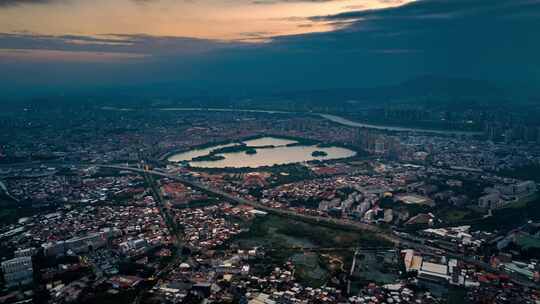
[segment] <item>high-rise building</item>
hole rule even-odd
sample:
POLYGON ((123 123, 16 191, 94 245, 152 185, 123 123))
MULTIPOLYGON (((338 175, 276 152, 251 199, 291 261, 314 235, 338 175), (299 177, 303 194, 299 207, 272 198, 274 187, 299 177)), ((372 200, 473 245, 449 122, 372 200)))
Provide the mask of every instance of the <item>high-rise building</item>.
POLYGON ((29 284, 33 282, 33 269, 32 258, 28 256, 23 256, 2 262, 1 265, 4 277, 5 282, 7 287, 10 287, 29 284))
POLYGON ((385 146, 385 142, 384 138, 380 137, 375 141, 375 153, 380 154, 384 154, 386 151, 385 146))

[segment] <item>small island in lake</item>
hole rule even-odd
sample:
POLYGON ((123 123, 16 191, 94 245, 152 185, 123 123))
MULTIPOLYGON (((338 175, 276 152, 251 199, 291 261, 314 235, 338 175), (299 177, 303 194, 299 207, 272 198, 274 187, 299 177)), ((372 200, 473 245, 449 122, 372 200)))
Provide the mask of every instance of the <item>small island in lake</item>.
POLYGON ((225 158, 224 156, 220 155, 208 154, 210 155, 206 155, 193 158, 192 161, 198 162, 203 161, 215 161, 224 160, 225 158))
POLYGON ((217 161, 224 160, 226 157, 221 154, 244 152, 249 155, 252 155, 257 153, 256 149, 248 146, 244 144, 238 144, 240 145, 229 146, 218 148, 210 151, 209 154, 192 158, 191 162, 192 161, 196 162, 207 161, 217 161))
POLYGON ((314 151, 310 154, 314 157, 323 157, 329 155, 326 152, 318 150, 314 151))
POLYGON ((245 154, 249 155, 253 155, 258 153, 257 152, 256 149, 252 149, 254 148, 250 149, 249 149, 245 151, 245 154))
POLYGON ((244 151, 245 153, 252 154, 256 154, 252 152, 255 151, 255 148, 246 145, 242 143, 242 144, 231 146, 219 148, 211 151, 210 154, 211 155, 240 152, 244 151))

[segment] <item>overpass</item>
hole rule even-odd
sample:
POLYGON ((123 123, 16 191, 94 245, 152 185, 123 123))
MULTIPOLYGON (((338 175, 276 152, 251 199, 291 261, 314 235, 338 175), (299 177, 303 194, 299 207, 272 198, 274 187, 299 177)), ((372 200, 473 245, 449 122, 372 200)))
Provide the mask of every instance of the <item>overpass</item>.
POLYGON ((19 200, 15 198, 15 197, 11 195, 6 185, 0 180, 0 193, 3 192, 7 197, 15 202, 19 203, 19 200))
MULTIPOLYGON (((109 165, 101 165, 93 164, 99 167, 152 175, 166 178, 180 182, 186 185, 220 197, 232 203, 248 205, 268 213, 308 222, 336 227, 349 230, 366 231, 377 234, 381 238, 391 242, 396 246, 402 246, 414 249, 423 254, 438 255, 445 255, 449 257, 459 259, 474 265, 490 272, 500 274, 503 272, 477 259, 457 253, 448 252, 438 248, 404 239, 392 233, 377 226, 344 219, 337 219, 328 217, 316 216, 302 214, 289 210, 269 207, 260 203, 235 196, 217 189, 211 188, 201 183, 160 171, 137 168, 127 166, 109 165)), ((513 273, 504 272, 515 282, 524 286, 537 288, 538 284, 524 279, 513 273)))
MULTIPOLYGON (((229 194, 218 189, 214 189, 198 182, 156 170, 147 170, 140 168, 128 166, 87 163, 75 163, 65 162, 59 163, 53 162, 49 163, 35 162, 31 162, 16 165, 21 167, 49 165, 74 166, 96 166, 96 167, 113 169, 157 176, 166 178, 180 182, 186 185, 220 197, 232 203, 249 205, 272 214, 288 217, 302 221, 331 226, 349 230, 366 231, 377 234, 381 238, 391 242, 396 246, 402 246, 414 249, 424 254, 439 255, 445 255, 449 257, 460 259, 490 272, 500 274, 502 272, 481 261, 465 255, 457 253, 448 252, 438 248, 405 239, 377 226, 344 219, 340 219, 318 216, 314 216, 302 214, 289 210, 269 207, 254 201, 249 200, 229 194)), ((539 285, 524 279, 513 273, 503 272, 511 277, 514 282, 529 287, 538 288, 539 285)), ((0 165, 1 168, 5 165, 0 165)))
POLYGON ((289 210, 270 207, 257 202, 232 195, 218 189, 211 188, 201 183, 163 172, 155 170, 146 170, 141 168, 113 165, 95 165, 102 168, 114 169, 152 175, 166 178, 180 182, 190 187, 215 195, 235 204, 239 204, 248 205, 260 210, 265 211, 269 213, 309 222, 320 224, 325 224, 350 230, 366 231, 378 234, 380 237, 397 245, 407 243, 407 246, 413 246, 411 242, 404 240, 377 226, 343 219, 337 219, 328 217, 316 216, 302 214, 289 210))

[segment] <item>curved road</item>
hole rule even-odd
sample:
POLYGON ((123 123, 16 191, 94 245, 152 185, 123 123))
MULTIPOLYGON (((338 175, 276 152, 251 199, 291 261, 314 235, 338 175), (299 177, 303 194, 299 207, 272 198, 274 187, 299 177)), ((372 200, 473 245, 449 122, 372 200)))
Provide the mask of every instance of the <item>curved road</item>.
POLYGON ((388 125, 377 125, 352 121, 346 118, 336 115, 312 112, 295 112, 275 110, 237 109, 231 108, 160 108, 161 111, 202 111, 225 112, 238 112, 257 113, 280 114, 308 114, 315 115, 341 125, 352 127, 364 128, 398 132, 410 132, 427 133, 445 135, 467 135, 465 136, 480 135, 484 132, 470 131, 446 130, 429 129, 427 128, 403 127, 388 125))
MULTIPOLYGON (((459 259, 493 273, 499 274, 504 273, 499 270, 486 263, 462 254, 449 252, 435 247, 406 240, 392 233, 377 226, 343 219, 338 219, 300 214, 296 212, 288 210, 269 207, 257 202, 234 196, 218 189, 211 188, 200 183, 177 176, 171 175, 160 171, 129 167, 125 166, 107 165, 95 165, 99 167, 129 171, 145 174, 150 174, 174 180, 182 183, 191 187, 196 188, 223 198, 233 203, 249 205, 266 212, 279 215, 310 222, 324 223, 347 229, 376 233, 380 237, 391 242, 397 246, 403 246, 414 249, 422 253, 436 255, 445 255, 448 257, 459 259)), ((524 279, 512 273, 505 273, 503 274, 509 275, 514 282, 525 286, 537 288, 539 285, 524 279)))
MULTIPOLYGON (((391 242, 397 246, 402 246, 414 249, 422 253, 437 255, 445 255, 452 258, 456 258, 477 266, 489 272, 500 274, 502 272, 479 260, 457 253, 452 253, 438 248, 404 239, 392 233, 377 226, 344 219, 338 219, 326 217, 307 215, 288 210, 269 207, 259 203, 235 196, 217 189, 211 188, 201 183, 155 170, 148 170, 127 166, 99 164, 82 164, 65 164, 63 165, 84 166, 93 166, 133 172, 143 174, 150 174, 156 176, 167 178, 180 182, 191 187, 196 188, 223 198, 228 201, 239 204, 249 205, 272 214, 289 217, 303 221, 327 224, 346 229, 376 233, 380 237, 391 242)), ((504 273, 509 275, 515 283, 530 287, 538 288, 539 284, 536 284, 512 273, 504 273)))

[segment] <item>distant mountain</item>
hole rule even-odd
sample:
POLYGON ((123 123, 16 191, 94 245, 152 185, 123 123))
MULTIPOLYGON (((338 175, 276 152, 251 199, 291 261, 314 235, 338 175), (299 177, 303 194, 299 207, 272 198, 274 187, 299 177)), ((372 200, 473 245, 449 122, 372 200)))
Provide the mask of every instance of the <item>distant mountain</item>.
POLYGON ((89 106, 107 105, 125 107, 221 107, 264 109, 295 111, 357 110, 368 107, 376 107, 397 105, 418 106, 452 109, 470 108, 474 106, 482 107, 508 104, 509 100, 515 105, 521 100, 533 100, 515 96, 519 90, 504 88, 486 81, 428 75, 401 82, 397 84, 380 86, 369 88, 335 88, 293 91, 281 91, 269 92, 231 89, 228 93, 214 93, 211 88, 201 89, 181 87, 173 83, 155 83, 143 86, 119 86, 112 88, 103 87, 94 89, 90 92, 65 93, 13 103, 20 105, 31 105, 41 107, 63 106, 81 104, 89 106))
POLYGON ((381 86, 372 88, 342 88, 285 92, 271 96, 276 99, 282 99, 322 106, 326 104, 331 105, 340 102, 345 102, 366 105, 381 105, 381 103, 390 104, 406 102, 407 103, 445 102, 447 101, 474 100, 489 103, 497 103, 502 102, 508 99, 508 95, 507 91, 493 84, 486 81, 432 76, 422 76, 394 85, 381 86))

